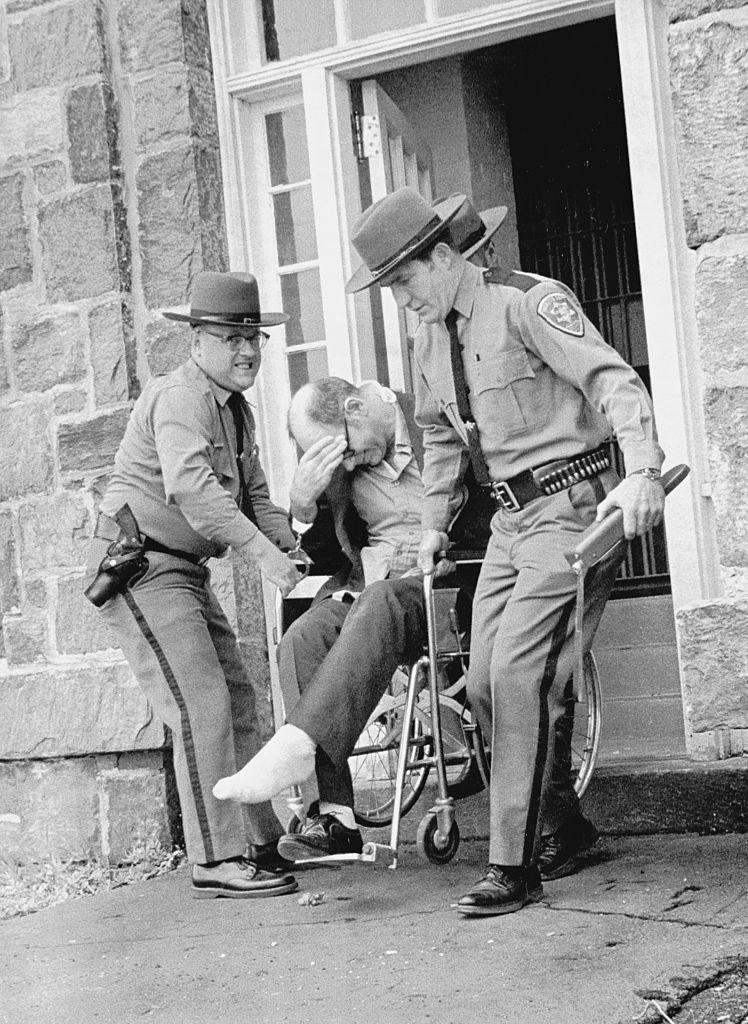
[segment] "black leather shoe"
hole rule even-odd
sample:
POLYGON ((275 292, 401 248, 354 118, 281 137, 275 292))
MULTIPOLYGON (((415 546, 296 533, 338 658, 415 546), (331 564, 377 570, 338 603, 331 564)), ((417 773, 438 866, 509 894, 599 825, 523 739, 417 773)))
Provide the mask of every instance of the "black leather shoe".
POLYGON ((296 861, 336 854, 353 853, 361 853, 363 848, 363 839, 359 830, 346 828, 333 814, 318 814, 308 820, 299 833, 284 835, 278 842, 278 853, 287 860, 296 861))
POLYGON ((255 864, 243 858, 235 858, 208 865, 195 864, 192 868, 192 893, 195 898, 255 898, 270 897, 294 892, 299 888, 295 879, 291 874, 278 875, 263 871, 255 864))
POLYGON ((545 880, 554 880, 574 873, 580 869, 579 854, 591 848, 599 840, 599 833, 593 824, 580 814, 568 820, 554 833, 543 838, 538 863, 541 878, 545 880))
POLYGON ((283 857, 277 852, 277 840, 266 844, 249 844, 247 850, 247 859, 255 864, 262 870, 276 875, 287 873, 293 866, 292 862, 283 857))
POLYGON ((457 905, 458 912, 468 916, 487 916, 507 914, 518 911, 531 902, 535 902, 541 899, 543 894, 542 885, 537 870, 533 867, 508 871, 500 865, 489 865, 486 873, 467 894, 460 899, 457 905))

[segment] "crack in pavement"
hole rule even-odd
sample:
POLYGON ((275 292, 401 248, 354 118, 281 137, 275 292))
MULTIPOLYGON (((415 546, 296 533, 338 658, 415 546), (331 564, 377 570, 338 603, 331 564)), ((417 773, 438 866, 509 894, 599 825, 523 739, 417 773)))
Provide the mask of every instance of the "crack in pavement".
MULTIPOLYGON (((699 927, 730 931, 734 930, 732 925, 701 921, 690 921, 669 916, 665 918, 654 915, 638 914, 632 912, 588 909, 568 906, 560 907, 547 904, 543 904, 548 909, 559 913, 570 912, 596 916, 622 917, 633 920, 648 921, 655 923, 678 925, 687 928, 699 927)), ((740 930, 748 926, 739 926, 740 930)))

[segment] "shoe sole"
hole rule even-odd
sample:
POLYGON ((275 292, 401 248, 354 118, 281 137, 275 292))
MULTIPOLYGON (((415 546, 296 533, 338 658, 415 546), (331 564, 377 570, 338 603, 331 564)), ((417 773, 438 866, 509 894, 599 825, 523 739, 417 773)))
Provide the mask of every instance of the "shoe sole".
POLYGON ((289 859, 294 863, 298 862, 343 854, 354 854, 361 855, 363 848, 357 850, 353 849, 345 850, 333 850, 322 848, 315 848, 296 841, 283 842, 283 855, 285 859, 289 859))
POLYGON ((495 907, 461 906, 458 904, 456 908, 458 912, 465 916, 497 916, 509 914, 520 910, 533 901, 532 897, 528 896, 527 898, 513 903, 495 907))
POLYGON ((216 887, 212 888, 192 886, 192 897, 198 899, 224 898, 241 899, 266 898, 293 893, 298 890, 298 883, 294 881, 283 885, 268 887, 260 889, 240 890, 216 887))

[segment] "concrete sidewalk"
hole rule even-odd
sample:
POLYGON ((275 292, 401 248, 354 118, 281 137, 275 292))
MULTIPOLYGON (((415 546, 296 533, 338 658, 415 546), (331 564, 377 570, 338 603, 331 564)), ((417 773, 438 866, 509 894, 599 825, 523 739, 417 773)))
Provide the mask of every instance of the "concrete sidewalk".
MULTIPOLYGON (((698 1018, 677 1014, 695 991, 748 955, 748 838, 744 835, 696 836, 603 837, 584 872, 546 885, 546 902, 503 918, 464 920, 450 906, 481 874, 487 851, 484 841, 464 841, 453 863, 439 868, 420 861, 412 847, 406 848, 396 872, 359 865, 298 871, 300 890, 326 894, 318 906, 299 905, 299 894, 260 901, 192 900, 187 867, 161 878, 62 905, 0 924, 1 1024, 131 1024, 142 1021, 164 1024, 236 1024, 289 1022, 327 1024, 461 1024, 478 1020, 514 1024, 611 1023, 664 1020, 651 999, 689 1023, 698 1018)), ((737 1024, 743 1016, 722 1018, 737 1024)))

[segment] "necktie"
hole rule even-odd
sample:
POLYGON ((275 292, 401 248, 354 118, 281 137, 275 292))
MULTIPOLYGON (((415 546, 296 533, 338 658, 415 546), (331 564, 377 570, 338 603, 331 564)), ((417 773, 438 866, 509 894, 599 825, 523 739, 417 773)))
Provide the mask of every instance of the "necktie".
POLYGON ((236 441, 236 460, 240 487, 237 504, 244 515, 256 524, 256 519, 251 499, 248 492, 244 475, 243 456, 245 441, 244 399, 240 392, 232 392, 227 401, 227 405, 231 412, 234 421, 236 441))
POLYGON ((466 427, 470 457, 476 482, 483 487, 489 486, 491 482, 483 453, 481 448, 476 425, 471 410, 469 400, 469 389, 466 382, 462 357, 462 346, 460 345, 457 328, 457 311, 453 309, 446 315, 445 322, 450 340, 450 353, 455 392, 459 414, 466 427))

